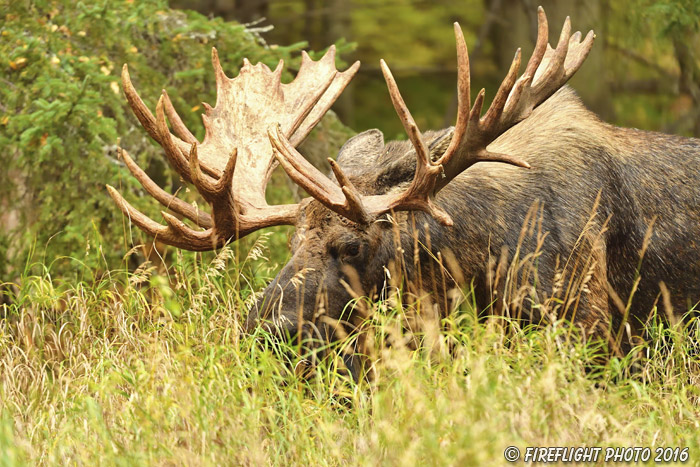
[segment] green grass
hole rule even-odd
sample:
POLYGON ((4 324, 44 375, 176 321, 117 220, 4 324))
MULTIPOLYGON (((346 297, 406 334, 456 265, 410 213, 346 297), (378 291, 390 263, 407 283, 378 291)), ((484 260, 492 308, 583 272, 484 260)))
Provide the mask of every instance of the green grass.
POLYGON ((0 465, 42 464, 113 465, 502 465, 506 446, 676 446, 689 448, 690 464, 700 464, 700 322, 696 319, 672 328, 655 319, 650 325, 652 339, 625 358, 601 358, 600 345, 582 343, 564 322, 522 329, 516 323, 501 319, 476 321, 468 303, 439 323, 410 306, 391 310, 383 303, 370 304, 365 345, 372 378, 356 383, 347 377, 337 352, 309 367, 310 356, 293 344, 275 343, 259 332, 252 336, 241 334, 239 322, 266 276, 261 240, 243 254, 227 249, 205 261, 199 256, 177 256, 168 275, 146 265, 134 273, 116 272, 66 285, 52 279, 48 268, 35 275, 25 273, 13 304, 0 309, 0 465), (422 323, 409 332, 405 322, 422 323))

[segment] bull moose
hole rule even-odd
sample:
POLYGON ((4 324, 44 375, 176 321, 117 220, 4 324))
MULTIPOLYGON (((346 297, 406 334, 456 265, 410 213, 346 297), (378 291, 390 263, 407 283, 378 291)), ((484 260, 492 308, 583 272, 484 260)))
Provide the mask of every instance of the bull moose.
POLYGON ((267 226, 290 225, 297 227, 291 242, 292 256, 247 315, 246 330, 260 325, 294 334, 309 327, 320 329, 319 314, 339 320, 356 294, 374 294, 387 286, 387 270, 401 262, 407 284, 436 275, 436 261, 449 270, 432 290, 434 303, 446 311, 445 293, 456 285, 472 284, 479 309, 505 313, 510 311, 506 275, 528 279, 522 318, 542 319, 542 300, 559 296, 555 313, 581 326, 588 334, 610 339, 610 330, 626 326, 635 333, 658 302, 679 312, 688 311, 700 298, 700 140, 611 126, 586 109, 574 92, 565 85, 586 59, 596 36, 573 33, 567 17, 555 48, 549 47, 546 13, 539 7, 537 42, 523 74, 518 77, 522 54, 518 49, 508 72, 485 114, 483 88, 471 103, 469 58, 460 26, 455 22, 458 65, 458 109, 455 127, 421 133, 408 110, 386 63, 380 61, 391 99, 409 140, 385 143, 381 131, 372 128, 348 140, 331 163, 330 178, 319 171, 296 150, 357 72, 359 61, 343 72, 336 71, 333 47, 317 62, 304 53, 296 79, 287 84, 281 84, 282 61, 273 72, 263 64, 251 65, 246 59, 236 79, 225 76, 214 48, 212 54, 217 90, 216 107, 207 106, 203 119, 206 135, 202 143, 185 127, 164 90, 153 116, 135 91, 125 64, 122 76, 126 99, 145 130, 161 145, 171 165, 212 206, 210 215, 162 190, 122 151, 123 161, 149 194, 178 216, 163 212, 164 226, 132 207, 112 186, 107 189, 122 211, 140 228, 164 244, 195 251, 214 250, 267 226), (267 205, 264 190, 276 165, 311 196, 293 205, 267 205), (530 268, 502 269, 529 254, 530 268))

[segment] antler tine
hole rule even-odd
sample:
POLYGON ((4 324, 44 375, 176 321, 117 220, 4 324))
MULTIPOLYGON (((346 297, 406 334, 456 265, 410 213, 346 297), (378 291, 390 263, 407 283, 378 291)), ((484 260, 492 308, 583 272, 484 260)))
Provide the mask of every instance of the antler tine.
POLYGON ((196 231, 192 229, 180 220, 166 212, 161 212, 168 226, 169 232, 173 233, 174 237, 181 241, 183 245, 187 245, 187 248, 196 251, 205 251, 221 247, 229 239, 218 237, 216 229, 211 229, 204 231, 196 231))
MULTIPOLYGON (((145 104, 132 84, 128 70, 128 66, 124 64, 122 72, 122 84, 127 101, 138 120, 151 137, 164 147, 169 160, 184 179, 189 182, 189 176, 179 170, 188 166, 181 152, 173 140, 173 136, 167 127, 163 110, 164 107, 177 135, 183 140, 191 143, 197 140, 186 127, 172 105, 167 92, 163 90, 156 109, 156 118, 145 104)), ((215 170, 203 165, 203 170, 208 174, 215 177, 219 174, 215 170)))
POLYGON ((228 79, 223 70, 221 65, 216 47, 212 47, 211 57, 212 65, 214 70, 217 89, 221 89, 223 87, 223 83, 228 79))
POLYGON ((279 126, 269 128, 268 133, 275 155, 277 159, 291 178, 314 197, 317 195, 321 196, 326 192, 331 197, 336 198, 333 202, 338 202, 337 195, 341 189, 335 185, 311 164, 295 149, 284 135, 279 126))
POLYGON ((501 117, 509 95, 515 85, 521 61, 521 49, 518 48, 505 79, 502 82, 491 105, 482 120, 485 127, 488 127, 496 124, 496 123, 501 117))
POLYGON ((595 36, 594 31, 589 31, 584 40, 579 42, 582 33, 576 32, 572 36, 570 18, 566 17, 556 48, 552 49, 547 42, 548 33, 546 16, 540 6, 538 10, 538 37, 535 49, 526 70, 525 74, 519 79, 509 97, 504 114, 503 126, 511 126, 529 115, 534 108, 549 97, 568 81, 579 68, 591 50, 595 36))
MULTIPOLYGON (((172 144, 171 138, 173 137, 168 130, 166 139, 159 131, 157 119, 153 115, 140 97, 131 81, 126 63, 122 70, 122 86, 128 102, 134 114, 144 128, 152 138, 162 145, 167 142, 172 144)), ((196 140, 189 130, 187 129, 172 105, 164 89, 163 91, 167 102, 163 102, 167 108, 168 115, 172 122, 177 135, 186 142, 189 139, 196 140)))
MULTIPOLYGON (((294 133, 290 138, 290 142, 295 147, 301 143, 312 128, 316 126, 324 114, 321 110, 326 107, 325 102, 334 102, 344 90, 356 73, 361 63, 357 60, 353 65, 343 72, 336 72, 336 77, 323 96, 319 100, 317 104, 307 115, 306 119, 299 125, 294 133)), ((281 72, 281 68, 278 67, 275 72, 281 72)))
MULTIPOLYGON (((164 110, 165 102, 167 99, 167 95, 164 90, 156 106, 156 129, 159 142, 165 153, 171 165, 186 182, 192 183, 192 176, 188 159, 183 154, 179 147, 175 143, 172 138, 166 122, 164 110)), ((214 178, 219 178, 220 173, 200 162, 199 165, 204 173, 214 178)), ((192 144, 196 144, 196 140, 192 144)))
POLYGON ((475 100, 472 108, 470 112, 470 118, 469 125, 474 124, 475 126, 479 122, 481 115, 485 97, 485 90, 483 87, 479 92, 475 100))
POLYGON ((213 245, 213 229, 208 229, 204 231, 195 231, 186 227, 188 229, 186 237, 184 237, 180 224, 184 227, 183 223, 167 213, 163 212, 165 218, 168 225, 164 226, 145 215, 128 203, 114 187, 106 185, 108 192, 122 212, 135 224, 143 231, 157 240, 170 245, 180 248, 184 248, 193 251, 207 251, 217 247, 213 245), (176 228, 172 228, 171 224, 177 224, 176 228), (178 221, 174 223, 173 219, 178 221))
POLYGON ((568 80, 580 67, 590 52, 595 36, 594 32, 591 29, 587 34, 583 41, 579 43, 580 36, 580 32, 576 32, 579 36, 574 44, 570 42, 569 49, 574 52, 568 55, 564 66, 566 70, 566 79, 568 80))
MULTIPOLYGON (((432 194, 438 177, 443 171, 443 167, 432 162, 427 148, 424 142, 420 131, 405 103, 389 68, 384 60, 380 60, 380 64, 389 92, 393 105, 416 152, 417 162, 414 178, 410 186, 397 199, 393 199, 389 205, 380 209, 375 208, 375 215, 397 208, 406 209, 409 205, 413 208, 437 214, 436 207, 429 202, 429 198, 432 194)), ((445 213, 446 219, 450 218, 445 213)), ((442 213, 436 215, 441 216, 442 213)))
MULTIPOLYGON (((461 28, 458 22, 454 22, 454 29, 456 41, 458 63, 458 102, 457 117, 452 139, 444 155, 438 160, 437 164, 441 165, 446 163, 454 154, 467 131, 470 121, 470 109, 471 105, 470 90, 470 69, 467 45, 461 28)), ((480 94, 483 103, 483 89, 480 94)), ((478 114, 481 110, 480 106, 478 114)))
POLYGON ((131 81, 127 64, 124 64, 122 71, 122 86, 127 100, 134 114, 141 124, 151 137, 157 141, 159 140, 156 128, 156 122, 155 118, 138 94, 131 81))
MULTIPOLYGON (((324 95, 328 89, 333 84, 339 71, 335 70, 329 77, 323 86, 319 87, 315 95, 308 101, 307 106, 300 111, 296 120, 294 121, 290 130, 290 134, 294 133, 300 126, 324 95)), ((326 61, 330 63, 335 63, 335 45, 332 45, 319 61, 322 62, 326 61)), ((302 55, 302 62, 309 62, 311 60, 307 53, 303 50, 302 55)))
POLYGON ((331 158, 327 158, 328 161, 346 199, 349 211, 355 215, 358 222, 363 223, 368 223, 371 219, 367 211, 362 202, 362 197, 359 192, 354 186, 335 160, 331 158))
POLYGON ((198 141, 184 124, 178 113, 176 111, 165 89, 162 92, 164 98, 165 112, 172 125, 173 130, 178 137, 187 143, 194 143, 198 141))
POLYGON ((221 176, 218 180, 214 181, 204 174, 201 168, 201 163, 198 158, 197 143, 192 143, 189 159, 189 167, 193 183, 199 192, 208 202, 212 202, 217 198, 230 196, 232 189, 232 183, 238 152, 235 147, 230 155, 226 166, 221 176))
MULTIPOLYGON (((523 94, 531 94, 531 87, 537 71, 549 48, 548 39, 549 34, 547 17, 543 8, 539 5, 538 10, 538 30, 536 42, 533 52, 529 60, 524 73, 516 82, 506 101, 505 112, 506 116, 516 116, 522 114, 522 109, 516 109, 519 105, 522 107, 528 99, 520 99, 523 94)), ((513 120, 512 124, 517 123, 513 120)))
MULTIPOLYGON (((518 159, 500 154, 493 154, 486 150, 486 146, 493 140, 493 136, 502 118, 509 96, 517 82, 517 76, 521 61, 521 49, 517 49, 508 73, 500 85, 492 103, 483 118, 480 117, 485 95, 483 88, 477 96, 473 108, 469 110, 467 99, 466 105, 459 98, 457 121, 449 147, 436 163, 443 166, 445 177, 436 181, 435 193, 440 190, 456 176, 478 161, 498 161, 529 168, 527 163, 518 159), (468 115, 468 120, 463 117, 468 115)), ((458 95, 462 94, 463 82, 469 79, 466 45, 459 25, 455 22, 455 33, 457 44, 459 69, 458 80, 458 95)))
POLYGON ((532 78, 537 70, 543 58, 547 48, 549 31, 548 30, 548 21, 544 10, 540 5, 537 12, 538 16, 538 32, 535 47, 526 67, 523 78, 528 77, 532 78))
POLYGON ((186 182, 192 183, 192 179, 187 159, 183 155, 180 150, 175 144, 170 137, 170 133, 165 119, 164 108, 164 95, 162 94, 158 101, 156 108, 156 131, 157 139, 163 148, 166 155, 171 165, 186 182))
POLYGON ((209 202, 210 202, 217 192, 216 182, 205 176, 200 167, 197 151, 197 143, 192 143, 189 155, 189 171, 193 184, 201 195, 209 202))
POLYGON ((191 220, 201 227, 206 228, 212 227, 213 223, 211 216, 207 213, 199 210, 190 204, 163 190, 141 169, 125 150, 119 148, 119 155, 123 160, 126 166, 147 192, 157 200, 164 206, 185 217, 191 220))
POLYGON ((535 77, 532 83, 534 95, 549 94, 547 97, 557 90, 563 83, 559 84, 561 80, 565 75, 564 69, 564 65, 569 48, 569 41, 571 34, 571 29, 570 18, 567 16, 564 23, 557 46, 553 51, 552 56, 540 76, 536 71, 535 77))
POLYGON ((289 177, 314 198, 335 212, 356 222, 365 223, 369 221, 369 216, 361 201, 362 197, 339 167, 335 161, 328 159, 340 185, 336 185, 303 157, 293 146, 278 127, 269 128, 268 133, 276 157, 289 177))
POLYGON ((380 66, 385 79, 394 108, 406 132, 416 151, 418 162, 418 167, 425 166, 430 164, 430 158, 429 153, 422 138, 421 133, 416 124, 401 95, 394 78, 390 70, 385 61, 381 58, 380 66))

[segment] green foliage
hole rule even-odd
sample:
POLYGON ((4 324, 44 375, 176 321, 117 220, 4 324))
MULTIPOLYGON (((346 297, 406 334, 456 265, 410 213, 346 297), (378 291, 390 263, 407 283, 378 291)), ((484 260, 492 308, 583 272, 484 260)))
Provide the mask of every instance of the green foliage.
POLYGON ((432 2, 418 2, 407 0, 387 2, 378 2, 374 0, 360 0, 355 2, 350 13, 351 29, 351 37, 358 41, 357 54, 362 56, 368 67, 377 67, 380 59, 385 59, 392 68, 401 69, 405 68, 414 69, 429 68, 441 66, 448 70, 455 68, 455 50, 454 35, 451 25, 458 20, 465 32, 465 38, 470 44, 475 41, 479 25, 484 21, 483 2, 473 0, 462 2, 443 0, 432 2), (407 34, 413 35, 414 39, 407 43, 406 38, 407 34))
MULTIPOLYGON (((4 22, 0 28, 0 81, 0 148, 0 165, 0 208, 20 212, 20 221, 12 233, 0 229, 0 255, 9 259, 0 266, 0 276, 13 266, 15 271, 27 260, 27 246, 36 243, 47 264, 60 257, 80 257, 88 266, 116 265, 130 245, 124 245, 123 219, 104 189, 106 183, 119 187, 136 207, 159 220, 159 207, 148 198, 115 155, 116 144, 123 146, 165 189, 180 189, 180 180, 167 168, 160 151, 131 114, 121 92, 119 81, 122 64, 129 63, 132 79, 147 105, 153 109, 163 87, 167 90, 186 124, 201 138, 204 130, 199 119, 201 101, 214 103, 215 84, 209 61, 212 45, 217 47, 226 73, 235 76, 244 57, 274 67, 281 58, 292 71, 301 63, 297 52, 307 44, 298 43, 285 47, 265 44, 256 31, 235 23, 205 17, 197 13, 168 10, 165 0, 76 2, 69 0, 15 1, 3 8, 4 22), (89 248, 98 242, 103 248, 89 248)), ((53 273, 70 272, 70 263, 62 260, 53 266, 53 273)), ((136 244, 144 237, 134 232, 136 244)), ((288 70, 284 80, 292 78, 288 70)))
POLYGON ((640 2, 646 7, 644 12, 646 17, 659 23, 662 27, 661 32, 663 36, 676 34, 681 31, 686 31, 691 30, 697 33, 700 29, 700 3, 696 0, 672 0, 654 1, 647 0, 640 2))
POLYGON ((245 307, 260 284, 247 281, 266 260, 263 240, 249 251, 226 248, 210 261, 189 255, 176 258, 168 281, 147 265, 132 273, 116 271, 96 280, 57 283, 45 272, 25 275, 13 305, 0 309, 0 464, 89 465, 503 465, 503 450, 508 446, 660 446, 689 448, 691 466, 700 462, 698 362, 700 323, 697 318, 670 327, 661 320, 650 321, 650 340, 624 358, 605 358, 599 343, 582 343, 574 327, 557 320, 546 326, 521 328, 518 322, 497 318, 479 322, 468 303, 438 323, 408 307, 390 308, 387 303, 368 303, 365 348, 375 379, 356 383, 347 376, 337 352, 309 367, 315 355, 293 343, 275 342, 261 330, 250 336, 240 333, 245 307))

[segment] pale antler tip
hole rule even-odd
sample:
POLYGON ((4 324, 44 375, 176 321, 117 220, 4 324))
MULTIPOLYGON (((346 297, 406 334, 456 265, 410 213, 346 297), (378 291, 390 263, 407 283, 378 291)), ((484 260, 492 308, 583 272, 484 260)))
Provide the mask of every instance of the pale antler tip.
POLYGON ((183 225, 184 227, 185 225, 181 220, 165 211, 160 211, 162 216, 168 225, 172 226, 180 231, 183 225))
POLYGON ((568 15, 565 19, 562 30, 562 32, 563 34, 565 30, 567 34, 569 34, 571 27, 571 21, 569 16, 568 15))
POLYGON ((126 212, 123 210, 127 209, 126 204, 125 206, 126 201, 119 192, 115 188, 108 184, 107 183, 106 188, 110 196, 117 205, 122 212, 126 212))
POLYGON ((454 225, 454 221, 450 215, 442 209, 435 205, 429 202, 429 213, 440 223, 445 226, 450 227, 454 225))
POLYGON ((280 139, 281 125, 278 123, 270 126, 267 131, 268 135, 268 137, 272 143, 273 144, 273 148, 275 148, 280 144, 279 139, 280 139))
POLYGON ((128 69, 128 65, 125 63, 122 68, 122 72, 121 76, 122 80, 122 86, 126 93, 126 89, 133 87, 131 83, 130 74, 128 69))
POLYGON ((465 43, 464 34, 462 29, 458 22, 454 22, 454 30, 455 36, 457 43, 458 48, 460 44, 461 43, 465 43))
POLYGON ((361 64, 360 60, 358 60, 354 62, 352 66, 351 66, 345 71, 342 73, 346 73, 350 72, 352 74, 354 74, 359 68, 361 64))
POLYGON ((385 77, 388 77, 386 76, 392 77, 392 75, 387 63, 386 62, 384 59, 380 59, 380 67, 385 77))

